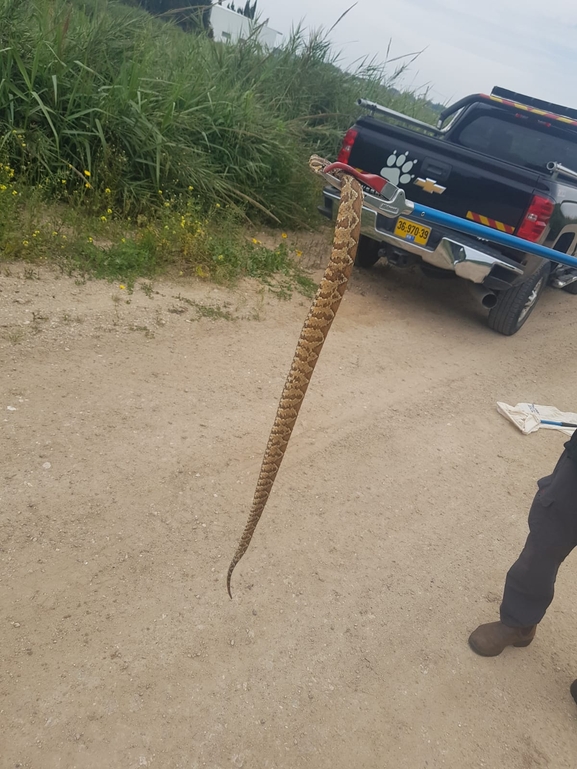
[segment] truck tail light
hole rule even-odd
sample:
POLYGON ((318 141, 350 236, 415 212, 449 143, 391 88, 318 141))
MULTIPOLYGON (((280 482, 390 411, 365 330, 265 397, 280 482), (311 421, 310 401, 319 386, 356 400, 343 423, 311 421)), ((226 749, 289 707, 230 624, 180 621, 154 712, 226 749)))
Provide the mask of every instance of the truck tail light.
POLYGON ((550 198, 535 194, 533 197, 524 218, 517 231, 517 236, 528 241, 537 242, 541 237, 549 222, 554 210, 554 203, 550 198))
POLYGON ((351 152, 358 135, 358 131, 354 129, 349 129, 344 136, 341 148, 337 158, 337 162, 348 164, 350 155, 351 152))

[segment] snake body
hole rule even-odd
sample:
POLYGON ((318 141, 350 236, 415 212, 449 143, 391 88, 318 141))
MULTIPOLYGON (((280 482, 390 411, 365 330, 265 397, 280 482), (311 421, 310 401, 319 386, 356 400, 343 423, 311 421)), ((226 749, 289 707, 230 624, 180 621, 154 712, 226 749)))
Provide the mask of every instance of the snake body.
MULTIPOLYGON (((360 233, 363 195, 362 188, 358 181, 349 175, 342 174, 341 198, 336 221, 331 257, 302 328, 288 376, 283 389, 273 425, 265 451, 248 519, 227 573, 227 589, 231 598, 231 578, 234 569, 249 547, 253 535, 267 502, 286 450, 317 361, 348 284, 356 255, 360 233)), ((311 168, 318 173, 328 163, 313 155, 310 162, 311 168)))

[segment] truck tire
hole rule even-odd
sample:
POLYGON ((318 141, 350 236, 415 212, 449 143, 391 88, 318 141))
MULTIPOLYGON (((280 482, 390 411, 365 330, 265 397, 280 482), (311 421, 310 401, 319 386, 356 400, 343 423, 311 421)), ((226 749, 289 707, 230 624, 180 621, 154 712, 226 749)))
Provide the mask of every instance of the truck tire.
POLYGON ((355 263, 355 266, 364 269, 369 269, 373 267, 380 258, 379 251, 381 247, 381 243, 366 236, 360 235, 355 263))
POLYGON ((490 310, 488 318, 489 327, 499 333, 509 336, 515 334, 524 325, 537 303, 543 290, 546 286, 550 270, 550 262, 546 261, 521 283, 509 289, 498 294, 495 307, 490 310))
POLYGON ((577 282, 574 282, 564 287, 563 291, 564 290, 569 293, 575 295, 577 295, 577 282))

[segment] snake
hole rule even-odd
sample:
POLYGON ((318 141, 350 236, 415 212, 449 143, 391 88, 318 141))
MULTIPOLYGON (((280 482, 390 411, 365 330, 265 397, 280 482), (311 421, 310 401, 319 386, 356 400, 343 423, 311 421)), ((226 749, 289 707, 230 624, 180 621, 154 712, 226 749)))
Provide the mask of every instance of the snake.
MULTIPOLYGON (((264 454, 247 522, 227 572, 227 593, 232 599, 231 580, 234 569, 248 549, 271 492, 318 359, 347 287, 355 260, 360 236, 363 190, 359 182, 349 174, 337 172, 341 182, 341 196, 337 214, 330 258, 301 330, 288 375, 285 382, 264 454)), ((318 174, 328 165, 327 161, 313 154, 308 163, 312 171, 318 174)))

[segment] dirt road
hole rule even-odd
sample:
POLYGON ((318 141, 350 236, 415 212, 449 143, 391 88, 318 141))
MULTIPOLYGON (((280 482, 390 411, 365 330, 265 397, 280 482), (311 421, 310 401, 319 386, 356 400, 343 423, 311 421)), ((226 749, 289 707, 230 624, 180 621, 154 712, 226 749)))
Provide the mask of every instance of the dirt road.
POLYGON ((355 278, 325 347, 269 504, 252 545, 233 577, 234 601, 227 598, 224 575, 247 516, 260 461, 308 300, 281 301, 248 284, 231 291, 178 280, 143 284, 132 293, 106 282, 77 285, 73 279, 16 266, 0 282, 1 491, 0 496, 0 765, 2 769, 252 768, 257 769, 511 769, 574 768, 577 760, 577 710, 567 690, 577 674, 577 556, 567 561, 560 576, 557 597, 532 646, 489 660, 473 656, 466 636, 479 622, 496 619, 504 575, 525 540, 526 516, 537 478, 548 473, 561 452, 563 437, 550 432, 524 437, 495 413, 495 401, 531 401, 576 410, 577 297, 550 291, 522 333, 509 339, 488 331, 464 286, 381 269, 355 278))

